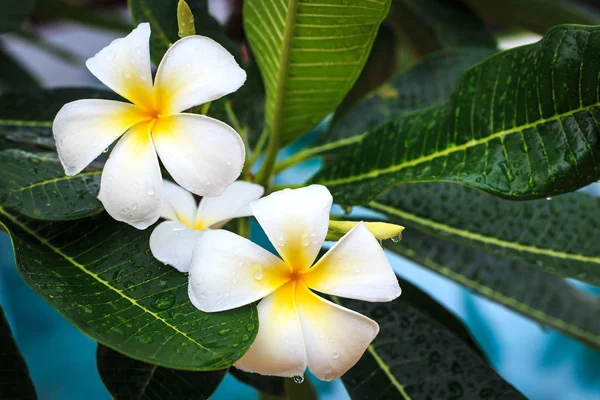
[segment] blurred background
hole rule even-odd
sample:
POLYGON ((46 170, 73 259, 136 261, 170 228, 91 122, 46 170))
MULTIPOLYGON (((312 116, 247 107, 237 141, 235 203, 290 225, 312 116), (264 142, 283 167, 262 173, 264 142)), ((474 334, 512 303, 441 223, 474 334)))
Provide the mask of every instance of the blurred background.
MULTIPOLYGON (((600 399, 600 354, 565 336, 547 329, 513 312, 473 294, 454 283, 397 256, 389 253, 393 266, 399 275, 422 289, 464 321, 491 362, 500 374, 529 398, 548 400, 600 399)), ((99 82, 86 70, 84 62, 112 40, 125 35, 132 28, 124 0, 105 0, 70 2, 62 0, 39 0, 36 5, 30 22, 22 30, 0 36, 0 90, 29 87, 100 86, 99 82)), ((16 272, 10 240, 4 233, 0 233, 0 302, 7 315, 17 342, 29 366, 40 400, 111 399, 100 380, 95 364, 96 343, 81 333, 25 285, 16 272)), ((535 25, 537 16, 532 15, 530 21, 508 30, 495 18, 486 17, 489 28, 497 34, 500 48, 504 49, 536 41, 545 27, 535 25)), ((224 25, 231 36, 243 42, 239 7, 241 0, 214 0, 209 2, 211 13, 224 25)), ((404 69, 420 58, 410 46, 396 43, 394 55, 374 79, 382 81, 391 73, 404 69)), ((251 388, 228 376, 212 399, 253 399, 258 397, 251 388)), ((277 183, 300 182, 316 171, 319 161, 311 161, 286 171, 279 176, 277 183)), ((313 380, 321 399, 339 400, 348 398, 340 382, 325 383, 313 380)), ((318 129, 285 150, 285 155, 293 154, 320 134, 318 129)), ((253 234, 259 244, 268 248, 268 241, 254 225, 253 234)), ((583 189, 600 197, 600 184, 595 184, 583 189)), ((584 290, 600 295, 600 289, 572 282, 584 290)), ((367 216, 360 209, 354 209, 353 216, 367 216)), ((579 5, 599 5, 593 0, 579 5)), ((403 240, 410 240, 410 232, 406 232, 403 240)))

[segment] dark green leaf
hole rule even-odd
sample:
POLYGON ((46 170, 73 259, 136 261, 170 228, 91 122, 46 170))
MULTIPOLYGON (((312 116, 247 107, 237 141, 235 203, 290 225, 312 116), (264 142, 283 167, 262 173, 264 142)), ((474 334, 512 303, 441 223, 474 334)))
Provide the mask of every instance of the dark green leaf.
POLYGON ((0 46, 0 91, 20 89, 25 89, 37 87, 38 83, 34 76, 22 66, 0 46))
POLYGON ((176 370, 150 364, 130 358, 103 345, 97 345, 97 366, 102 380, 109 392, 115 399, 124 400, 208 400, 219 385, 226 374, 226 370, 208 371, 204 372, 176 370))
POLYGON ((600 247, 594 243, 600 235, 600 199, 581 193, 574 193, 557 197, 551 200, 541 200, 522 203, 505 201, 461 186, 443 183, 429 183, 414 185, 403 185, 390 191, 370 204, 371 208, 387 215, 395 222, 461 243, 482 248, 562 277, 571 277, 596 285, 600 284, 600 247))
POLYGON ((0 3, 0 34, 19 29, 33 6, 35 0, 2 0, 0 3))
POLYGON ((10 234, 13 242, 17 267, 22 277, 34 290, 78 328, 97 341, 135 359, 170 368, 193 370, 214 370, 228 367, 243 355, 253 341, 257 331, 258 321, 255 306, 248 306, 221 313, 202 313, 189 302, 187 276, 157 261, 151 254, 148 243, 152 228, 141 231, 115 221, 106 214, 73 222, 44 222, 29 219, 0 207, 0 222, 10 234))
POLYGON ((254 388, 260 392, 275 396, 285 396, 285 385, 284 378, 272 376, 268 376, 242 371, 236 368, 232 367, 229 371, 236 379, 254 388))
POLYGON ((370 399, 429 399, 472 398, 525 399, 522 395, 500 378, 490 365, 485 362, 472 347, 456 336, 453 332, 418 310, 403 299, 404 295, 397 300, 387 303, 372 303, 343 299, 336 299, 341 305, 349 307, 377 321, 382 329, 358 363, 341 378, 353 400, 370 399))
POLYGON ((455 49, 442 51, 431 55, 404 72, 396 74, 356 106, 353 110, 334 122, 326 136, 326 142, 332 142, 363 133, 403 114, 438 104, 446 100, 451 94, 460 76, 468 69, 480 61, 493 54, 494 50, 477 48, 455 49))
POLYGON ((0 152, 0 204, 6 207, 12 208, 25 215, 32 218, 46 220, 64 220, 82 218, 102 211, 102 205, 97 198, 99 190, 101 170, 84 172, 72 177, 66 176, 62 167, 55 155, 33 154, 18 150, 7 150, 0 152))
POLYGON ((404 115, 367 133, 357 142, 337 149, 326 162, 323 169, 313 180, 329 187, 337 202, 346 205, 364 204, 389 188, 403 182, 449 181, 476 188, 502 197, 518 200, 542 198, 572 191, 597 180, 600 174, 600 135, 598 121, 600 117, 599 80, 600 62, 596 56, 600 50, 600 27, 562 26, 551 30, 541 42, 498 53, 464 73, 451 98, 441 105, 404 115))
POLYGON ((463 0, 477 12, 484 17, 492 21, 508 26, 519 27, 542 34, 546 33, 548 30, 557 25, 564 24, 571 24, 594 25, 600 24, 600 14, 575 5, 573 1, 565 0, 504 0, 500 2, 487 0, 463 0))
POLYGON ((0 136, 12 142, 50 149, 55 147, 54 139, 52 133, 52 123, 56 114, 65 103, 81 99, 91 99, 95 98, 117 100, 122 99, 117 95, 111 92, 88 88, 64 88, 62 89, 39 89, 7 93, 0 95, 0 136))
MULTIPOLYGON (((600 319, 593 317, 600 313, 600 298, 581 291, 562 279, 536 270, 520 263, 510 261, 478 249, 439 239, 422 233, 414 229, 409 229, 401 243, 386 242, 385 246, 395 252, 420 264, 427 268, 459 283, 481 295, 538 322, 546 328, 552 328, 583 342, 596 349, 600 349, 600 319)), ((408 299, 407 293, 402 294, 408 299)))
POLYGON ((3 310, 0 307, 0 363, 2 374, 2 378, 0 381, 0 398, 4 400, 34 400, 37 398, 33 383, 30 378, 27 366, 14 340, 10 327, 3 310))
MULTIPOLYGON (((150 22, 152 34, 150 42, 151 54, 153 62, 158 65, 170 45, 176 42, 179 38, 178 32, 179 32, 177 16, 177 10, 178 0, 129 0, 129 8, 133 19, 136 24, 143 22, 150 22)), ((208 0, 189 0, 187 2, 194 16, 196 34, 210 37, 225 47, 231 52, 235 52, 235 45, 230 41, 226 37, 223 30, 216 20, 208 13, 208 0)))
POLYGON ((391 0, 349 0, 331 7, 304 0, 293 0, 286 2, 263 0, 246 0, 244 4, 244 24, 249 42, 260 67, 266 91, 266 125, 270 132, 281 139, 281 144, 288 143, 302 135, 317 124, 339 104, 357 79, 368 56, 379 26, 387 14, 391 0))

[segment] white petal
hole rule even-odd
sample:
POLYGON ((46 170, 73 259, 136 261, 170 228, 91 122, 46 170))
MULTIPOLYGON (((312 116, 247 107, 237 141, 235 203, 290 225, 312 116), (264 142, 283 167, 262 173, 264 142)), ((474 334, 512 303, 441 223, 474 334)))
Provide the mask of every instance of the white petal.
POLYGON ((114 91, 135 104, 147 110, 152 110, 152 79, 149 47, 150 27, 149 23, 141 23, 125 38, 117 39, 99 52, 93 57, 87 60, 86 65, 92 74, 114 91))
POLYGON ((360 314, 325 300, 313 293, 303 283, 298 283, 295 294, 296 306, 302 329, 307 354, 308 366, 311 372, 320 379, 328 381, 338 378, 351 368, 359 360, 379 331, 379 327, 376 322, 360 314))
POLYGON ((295 282, 290 282, 279 289, 261 301, 258 306, 259 330, 256 338, 251 347, 235 365, 239 369, 249 372, 286 377, 303 376, 307 365, 306 352, 301 327, 298 320, 298 316, 294 306, 294 292, 295 282))
POLYGON ((245 152, 243 142, 237 133, 226 124, 214 119, 202 115, 186 114, 178 114, 165 118, 160 118, 152 130, 154 143, 163 164, 177 183, 188 191, 203 196, 217 196, 223 193, 226 188, 237 179, 241 172, 245 158, 245 152))
POLYGON ((337 242, 303 277, 303 282, 310 288, 327 294, 374 302, 390 301, 398 297, 401 293, 398 281, 386 256, 378 241, 361 222, 337 242))
POLYGON ((157 71, 154 93, 155 108, 163 115, 170 115, 219 98, 230 93, 234 92, 242 86, 246 78, 246 73, 236 62, 233 56, 219 44, 208 37, 200 36, 188 36, 176 42, 166 53, 157 71))
POLYGON ((164 197, 163 208, 161 213, 161 217, 175 221, 179 221, 188 228, 193 229, 195 224, 195 217, 198 206, 197 205, 193 195, 184 189, 168 180, 163 180, 164 190, 164 197))
POLYGON ((214 226, 218 223, 222 223, 234 218, 244 217, 253 215, 248 205, 253 201, 259 199, 264 193, 264 188, 260 185, 242 181, 235 181, 219 196, 215 197, 204 197, 200 202, 197 213, 196 220, 197 225, 205 227, 214 226))
POLYGON ((164 263, 172 266, 181 272, 188 272, 190 268, 194 248, 198 240, 204 231, 195 230, 186 228, 183 224, 177 221, 165 221, 158 225, 153 231, 150 238, 150 248, 154 257, 164 263))
POLYGON ((132 128, 121 138, 111 153, 102 173, 100 193, 98 197, 106 210, 114 219, 125 222, 139 229, 145 229, 158 220, 162 208, 163 188, 161 173, 157 157, 148 130, 148 124, 144 123, 132 128))
POLYGON ((321 185, 313 185, 298 189, 285 189, 271 194, 254 202, 250 206, 254 215, 270 240, 286 263, 298 271, 307 269, 314 261, 324 241, 328 228, 329 214, 332 203, 332 197, 327 188, 321 185))
POLYGON ((288 267, 278 258, 245 238, 224 230, 207 230, 200 238, 194 250, 190 271, 189 290, 190 299, 197 308, 206 312, 213 312, 233 309, 253 302, 260 299, 274 291, 290 279, 290 272, 288 267))
POLYGON ((67 175, 71 176, 79 173, 125 132, 131 127, 141 122, 149 119, 148 115, 136 106, 127 103, 107 100, 90 99, 75 101, 64 105, 55 117, 52 128, 56 143, 59 157, 67 175))

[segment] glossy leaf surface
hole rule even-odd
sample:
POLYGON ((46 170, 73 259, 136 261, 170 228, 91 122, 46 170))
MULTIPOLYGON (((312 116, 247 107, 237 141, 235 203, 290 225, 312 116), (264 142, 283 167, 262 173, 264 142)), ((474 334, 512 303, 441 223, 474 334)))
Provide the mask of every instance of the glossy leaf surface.
POLYGON ((368 56, 379 26, 389 9, 390 0, 350 0, 343 2, 335 0, 323 0, 318 2, 303 0, 249 0, 244 2, 244 24, 248 40, 260 67, 266 91, 265 121, 268 129, 281 137, 282 144, 292 141, 316 125, 339 104, 357 79, 368 56))
POLYGON ((56 156, 52 154, 41 154, 29 153, 18 150, 6 150, 0 152, 0 204, 16 210, 20 213, 35 219, 52 220, 64 220, 82 218, 102 211, 102 205, 97 198, 99 190, 101 170, 84 172, 72 177, 66 176, 62 167, 56 156))
POLYGON ((187 276, 159 262, 152 256, 148 244, 151 228, 141 231, 115 221, 105 214, 72 222, 49 223, 28 219, 0 207, 0 222, 10 234, 14 246, 17 267, 22 277, 34 290, 78 328, 94 339, 130 357, 164 367, 191 370, 210 370, 226 368, 243 355, 254 339, 258 325, 255 306, 248 306, 221 313, 202 313, 189 302, 187 276))
POLYGON ((101 379, 113 398, 121 400, 204 400, 209 399, 219 385, 226 374, 226 370, 208 371, 204 372, 178 370, 166 368, 132 359, 103 345, 98 345, 97 352, 97 365, 101 379))
POLYGON ((467 71, 460 80, 451 98, 443 104, 402 116, 366 133, 359 141, 332 152, 323 169, 312 181, 329 187, 337 202, 346 205, 364 204, 389 188, 403 182, 450 181, 473 187, 505 198, 522 200, 548 197, 574 190, 597 180, 600 174, 600 131, 598 120, 600 113, 599 63, 596 55, 600 49, 600 27, 562 26, 551 30, 541 42, 503 52, 489 58, 467 71))
POLYGON ((574 193, 546 200, 524 202, 510 202, 470 189, 446 183, 429 183, 414 185, 403 185, 388 192, 370 204, 373 209, 386 214, 396 223, 400 223, 456 242, 481 248, 524 263, 562 277, 570 277, 598 285, 600 281, 600 247, 594 244, 600 235, 600 199, 581 193, 574 193))

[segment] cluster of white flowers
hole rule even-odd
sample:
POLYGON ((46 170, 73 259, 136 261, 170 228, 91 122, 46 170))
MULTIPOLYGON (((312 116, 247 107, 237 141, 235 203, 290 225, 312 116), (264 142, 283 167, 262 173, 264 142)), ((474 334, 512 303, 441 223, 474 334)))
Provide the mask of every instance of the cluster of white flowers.
POLYGON ((131 34, 112 43, 87 62, 89 70, 104 83, 131 103, 102 100, 82 100, 66 104, 57 115, 53 126, 58 152, 67 175, 74 175, 81 171, 122 135, 104 167, 99 198, 110 216, 143 230, 162 217, 168 220, 159 224, 150 237, 150 248, 157 259, 189 275, 189 296, 195 307, 206 312, 217 312, 236 308, 262 299, 258 305, 260 327, 256 339, 249 350, 235 365, 242 370, 285 377, 302 376, 307 367, 320 379, 329 380, 339 377, 357 362, 380 330, 375 321, 317 296, 314 292, 374 302, 391 301, 400 295, 400 287, 380 244, 362 223, 355 226, 315 263, 327 235, 332 196, 324 186, 314 185, 299 189, 278 191, 263 198, 263 186, 237 180, 244 164, 245 150, 239 135, 228 125, 203 115, 181 113, 191 107, 211 101, 235 91, 244 83, 246 75, 227 51, 210 38, 190 35, 174 44, 162 60, 153 83, 149 55, 150 25, 141 23, 131 34), (255 216, 280 258, 242 237, 220 228, 232 218, 255 216), (156 152, 172 177, 179 185, 163 180, 156 152), (203 196, 198 206, 192 194, 203 196))

